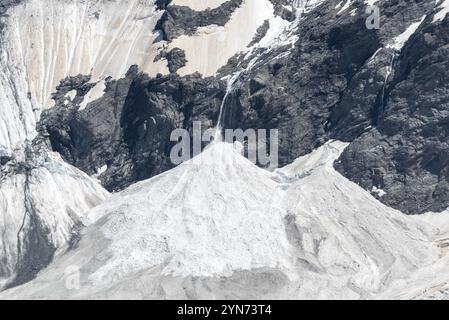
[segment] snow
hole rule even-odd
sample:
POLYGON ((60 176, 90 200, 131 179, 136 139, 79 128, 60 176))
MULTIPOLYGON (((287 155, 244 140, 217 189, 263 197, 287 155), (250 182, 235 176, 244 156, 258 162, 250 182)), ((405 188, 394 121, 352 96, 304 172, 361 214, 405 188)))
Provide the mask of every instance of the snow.
POLYGON ((252 40, 257 30, 263 23, 266 19, 270 19, 274 17, 273 6, 269 0, 244 0, 241 6, 235 10, 227 24, 223 27, 214 25, 199 28, 196 34, 192 36, 184 35, 175 39, 170 43, 169 48, 179 48, 185 51, 187 62, 186 66, 178 70, 177 74, 184 75, 198 72, 204 76, 210 76, 215 74, 219 68, 226 64, 229 59, 237 53, 245 50, 247 46, 252 40))
MULTIPOLYGON (((94 179, 108 168, 102 166, 92 178, 64 163, 58 155, 50 153, 38 160, 28 175, 20 172, 0 176, 0 245, 6 257, 0 287, 13 278, 18 258, 18 235, 31 203, 44 227, 48 229, 51 244, 58 248, 56 259, 30 283, 0 293, 0 299, 21 298, 270 298, 320 299, 399 298, 449 298, 449 211, 444 214, 429 213, 419 217, 407 216, 382 204, 369 193, 336 172, 332 166, 347 144, 334 140, 286 167, 270 172, 257 167, 240 155, 239 148, 220 142, 214 143, 199 156, 157 177, 138 183, 111 197, 94 179), (66 286, 64 275, 74 267, 80 271, 81 287, 74 291, 66 286), (80 223, 86 226, 77 247, 65 252, 74 227, 80 223)), ((60 80, 68 75, 91 74, 95 87, 89 92, 80 108, 102 96, 106 76, 122 77, 131 64, 138 64, 141 69, 151 74, 167 72, 164 62, 154 63, 153 59, 163 43, 153 44, 157 36, 152 32, 159 15, 149 1, 140 0, 50 1, 30 0, 12 9, 7 19, 5 35, 0 41, 0 154, 23 158, 23 143, 35 135, 35 124, 42 108, 50 107, 50 95, 60 80)), ((245 0, 224 27, 212 26, 200 28, 196 35, 176 38, 168 47, 185 49, 188 64, 177 72, 181 75, 198 71, 205 76, 212 75, 236 53, 245 51, 248 56, 258 47, 269 49, 296 41, 289 33, 298 21, 290 23, 274 15, 270 0, 245 0), (265 37, 251 49, 246 47, 265 20, 269 20, 270 27, 265 37)), ((218 7, 225 0, 174 0, 173 4, 186 5, 195 10, 218 7)), ((394 39, 389 47, 399 51, 423 21, 425 17, 394 39)), ((443 19, 449 6, 446 0, 434 19, 443 19)), ((340 15, 352 5, 349 0, 336 5, 340 15)), ((323 1, 306 1, 305 12, 323 1)), ((375 186, 372 191, 381 197, 386 193, 375 186)), ((75 91, 66 96, 73 100, 75 91)), ((377 1, 366 0, 368 6, 377 1)))
POLYGON ((425 14, 421 19, 421 20, 410 25, 403 33, 399 35, 394 39, 393 43, 388 45, 387 47, 390 48, 400 51, 409 39, 416 31, 422 23, 426 17, 425 14))
POLYGON ((0 247, 2 251, 2 267, 4 271, 0 277, 0 288, 15 276, 15 267, 18 262, 19 235, 27 234, 26 216, 32 214, 36 215, 42 227, 46 230, 50 243, 57 248, 65 246, 72 236, 73 228, 91 208, 103 201, 110 195, 97 183, 79 170, 75 169, 64 163, 58 154, 51 153, 39 160, 29 173, 6 174, 0 172, 0 247), (29 212, 32 207, 34 212, 29 212))
MULTIPOLYGON (((6 29, 0 40, 0 121, 0 145, 12 149, 21 145, 25 139, 32 139, 35 134, 35 124, 43 108, 52 107, 51 94, 62 79, 68 76, 75 76, 79 74, 92 74, 92 82, 96 82, 110 76, 114 79, 123 77, 131 65, 136 64, 144 71, 154 76, 157 72, 167 73, 165 62, 153 62, 162 43, 153 43, 158 36, 153 30, 162 12, 155 10, 152 0, 97 0, 93 1, 73 0, 28 0, 10 9, 5 20, 6 29)), ((92 102, 102 92, 101 85, 97 85, 95 92, 88 97, 92 102)))
POLYGON ((384 293, 378 298, 401 299, 438 299, 447 300, 449 297, 449 276, 448 272, 449 260, 449 209, 441 213, 433 213, 431 212, 421 215, 411 217, 419 223, 426 223, 434 228, 434 235, 431 239, 435 245, 439 248, 440 259, 435 263, 414 272, 409 279, 398 281, 394 281, 390 289, 384 293))
POLYGON ((445 0, 437 7, 441 9, 434 15, 433 22, 442 21, 446 16, 449 12, 449 0, 445 0))
POLYGON ((29 284, 0 293, 0 298, 212 298, 333 298, 337 299, 350 298, 397 297, 403 291, 401 284, 411 282, 418 293, 422 292, 422 277, 426 278, 431 268, 445 279, 448 269, 441 256, 441 248, 435 241, 440 231, 433 223, 405 215, 382 204, 361 188, 336 172, 332 164, 348 144, 334 141, 299 159, 290 165, 270 173, 257 167, 241 156, 234 146, 220 142, 214 143, 199 156, 161 175, 134 185, 91 210, 84 218, 86 228, 76 249, 60 257, 29 284), (65 270, 75 265, 80 271, 81 286, 79 290, 68 290, 61 278, 65 270))
POLYGON ((71 101, 76 97, 77 93, 77 91, 76 90, 72 90, 68 92, 65 96, 65 97, 71 101))
POLYGON ((366 2, 367 6, 371 6, 375 5, 376 2, 377 4, 378 0, 365 0, 365 4, 366 2))
POLYGON ((337 3, 336 9, 339 9, 339 12, 338 10, 337 15, 339 15, 345 11, 351 6, 352 2, 351 0, 347 0, 343 5, 343 1, 341 1, 338 5, 337 3))
MULTIPOLYGON (((104 225, 104 235, 113 241, 111 249, 114 256, 107 266, 98 270, 91 278, 96 279, 106 278, 111 271, 118 268, 135 272, 170 259, 162 273, 177 276, 206 276, 229 275, 232 270, 257 268, 264 266, 275 266, 282 263, 283 251, 289 248, 283 229, 282 216, 276 213, 277 207, 268 206, 262 211, 260 205, 274 196, 276 183, 268 179, 249 179, 260 174, 258 168, 250 165, 244 157, 235 157, 235 152, 229 144, 221 147, 211 147, 195 160, 180 166, 170 172, 148 182, 139 184, 124 193, 125 197, 117 197, 105 207, 91 212, 87 219, 92 220, 101 218, 105 213, 115 208, 126 207, 132 202, 133 206, 120 213, 104 225), (240 197, 240 193, 247 188, 252 189, 245 198, 240 197), (244 234, 234 230, 248 230, 244 234), (241 214, 246 211, 251 211, 251 215, 241 214), (224 180, 232 182, 224 184, 224 180)), ((262 177, 267 177, 269 173, 263 173, 262 177)))
MULTIPOLYGON (((248 71, 256 66, 261 55, 256 53, 262 48, 266 53, 276 48, 283 47, 287 48, 289 45, 292 49, 294 45, 299 39, 299 36, 295 32, 301 19, 305 13, 309 12, 324 2, 324 0, 309 0, 307 1, 299 1, 294 3, 294 9, 296 9, 296 19, 290 22, 274 15, 268 19, 269 27, 264 37, 257 43, 246 49, 245 56, 246 60, 251 59, 244 70, 248 71)), ((291 52, 287 49, 280 55, 277 58, 287 55, 291 52)), ((287 6, 287 10, 292 8, 287 6)))
POLYGON ((102 96, 106 88, 106 85, 104 80, 99 80, 95 85, 84 97, 84 98, 80 106, 79 110, 82 110, 86 108, 89 103, 98 99, 102 96))
POLYGON ((371 192, 376 194, 380 197, 382 197, 386 195, 386 193, 383 189, 379 188, 378 188, 375 186, 373 186, 371 192))

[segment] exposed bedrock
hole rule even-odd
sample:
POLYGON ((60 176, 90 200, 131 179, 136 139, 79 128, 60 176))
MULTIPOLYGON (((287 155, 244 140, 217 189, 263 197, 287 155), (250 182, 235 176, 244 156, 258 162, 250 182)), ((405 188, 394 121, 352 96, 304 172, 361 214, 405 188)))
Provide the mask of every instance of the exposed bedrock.
POLYGON ((376 32, 365 28, 365 19, 361 16, 353 16, 336 17, 334 9, 330 6, 321 6, 321 10, 311 13, 301 22, 297 33, 301 38, 291 50, 288 46, 280 47, 266 54, 262 54, 262 63, 255 69, 242 74, 241 88, 234 92, 234 98, 228 102, 238 105, 226 107, 235 111, 231 120, 227 119, 227 125, 233 127, 278 129, 280 137, 279 159, 281 166, 289 163, 299 156, 309 153, 329 139, 329 121, 334 107, 340 102, 341 96, 358 71, 382 44, 376 32), (322 16, 329 19, 325 24, 316 25, 310 21, 322 16), (282 53, 289 50, 289 54, 282 57, 282 53))
POLYGON ((336 164, 337 169, 351 179, 367 189, 383 190, 380 196, 382 201, 407 213, 420 213, 428 211, 443 211, 449 204, 449 75, 447 71, 449 67, 449 21, 447 17, 441 24, 429 24, 422 28, 404 48, 394 68, 394 76, 385 93, 383 107, 378 113, 378 125, 355 140, 342 155, 341 161, 336 164))
POLYGON ((199 29, 197 28, 213 25, 224 26, 229 20, 233 12, 242 5, 243 0, 230 0, 225 2, 216 8, 203 10, 204 11, 196 11, 186 6, 171 5, 167 5, 167 0, 165 7, 166 11, 162 17, 158 24, 158 29, 160 29, 164 32, 165 40, 170 41, 182 35, 192 35, 199 29))
POLYGON ((95 174, 103 167, 108 168, 98 176, 108 190, 119 190, 137 181, 148 178, 174 167, 169 159, 171 147, 176 143, 169 140, 171 133, 176 128, 191 129, 192 121, 200 119, 206 128, 213 127, 213 120, 218 118, 219 108, 225 92, 225 84, 214 78, 203 78, 198 74, 181 77, 175 74, 150 78, 145 74, 138 72, 137 67, 132 67, 125 78, 107 82, 104 96, 93 102, 85 110, 78 110, 78 105, 71 103, 67 105, 60 104, 44 113, 38 129, 49 136, 49 140, 53 149, 61 154, 63 158, 89 174, 95 174))
POLYGON ((358 183, 388 205, 410 214, 445 210, 449 204, 448 171, 448 108, 447 69, 448 19, 433 22, 434 7, 432 3, 417 1, 404 10, 411 3, 401 2, 384 4, 382 9, 388 17, 380 30, 368 30, 365 26, 365 16, 353 15, 336 16, 331 4, 323 4, 319 10, 307 15, 301 23, 298 32, 300 39, 287 57, 274 60, 285 48, 268 54, 264 59, 269 62, 241 77, 245 79, 239 91, 235 89, 227 109, 232 111, 232 121, 227 121, 228 126, 250 128, 277 128, 280 134, 280 164, 288 164, 299 155, 306 154, 329 139, 337 139, 353 142, 335 166, 347 177, 358 183), (422 18, 422 23, 403 48, 393 46, 401 34, 422 18), (311 23, 318 17, 323 24, 311 23))

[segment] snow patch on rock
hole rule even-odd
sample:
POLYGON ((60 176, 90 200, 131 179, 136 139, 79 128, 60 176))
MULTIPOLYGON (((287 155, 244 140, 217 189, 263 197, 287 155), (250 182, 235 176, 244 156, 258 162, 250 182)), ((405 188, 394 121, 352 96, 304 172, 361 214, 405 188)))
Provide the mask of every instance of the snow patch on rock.
POLYGON ((434 15, 433 22, 442 21, 446 16, 449 12, 449 0, 444 0, 438 7, 440 10, 434 15))
POLYGON ((421 19, 421 20, 410 25, 403 33, 399 35, 395 38, 394 39, 393 43, 386 46, 389 48, 395 49, 396 51, 400 51, 411 36, 415 33, 426 17, 425 14, 421 19))
POLYGON ((247 46, 252 40, 258 28, 263 24, 265 20, 274 18, 274 11, 273 6, 269 0, 244 0, 241 7, 237 8, 226 25, 222 27, 214 25, 199 28, 194 36, 183 35, 170 42, 169 49, 179 48, 185 51, 187 62, 186 66, 177 71, 178 74, 183 75, 199 72, 204 76, 210 76, 215 74, 219 68, 225 65, 229 59, 237 53, 245 50, 247 46))

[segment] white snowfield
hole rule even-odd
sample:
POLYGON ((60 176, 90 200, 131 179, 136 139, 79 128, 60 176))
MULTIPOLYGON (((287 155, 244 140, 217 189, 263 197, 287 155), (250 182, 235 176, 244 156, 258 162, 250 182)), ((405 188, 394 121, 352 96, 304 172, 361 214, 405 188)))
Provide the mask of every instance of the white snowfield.
POLYGON ((387 48, 391 48, 396 50, 397 51, 401 51, 405 44, 410 38, 417 30, 422 23, 426 17, 425 14, 421 19, 420 21, 411 24, 404 32, 393 39, 394 43, 387 45, 387 48))
MULTIPOLYGON (((32 229, 32 219, 37 216, 48 234, 51 245, 58 249, 55 260, 31 282, 0 293, 0 299, 100 299, 242 298, 329 299, 355 298, 447 299, 449 295, 449 214, 428 214, 417 217, 407 216, 382 204, 361 188, 336 172, 331 165, 347 145, 335 140, 284 168, 271 173, 257 167, 240 155, 232 145, 216 142, 196 158, 152 179, 138 183, 112 197, 93 179, 63 162, 59 156, 50 152, 39 157, 28 172, 0 173, 0 250, 4 268, 0 288, 13 279, 26 232, 32 229), (77 245, 68 247, 77 225, 86 226, 77 245)), ((133 63, 151 75, 168 72, 164 61, 152 62, 165 42, 154 42, 157 37, 153 29, 161 13, 155 11, 154 0, 28 0, 10 11, 5 19, 6 28, 0 39, 0 152, 23 160, 23 145, 35 136, 35 125, 42 109, 52 106, 50 98, 60 80, 70 75, 92 74, 92 82, 98 82, 81 107, 101 96, 105 77, 121 78, 133 63)), ((185 74, 197 71, 206 76, 214 74, 231 56, 242 51, 249 55, 257 47, 269 48, 294 41, 289 33, 295 25, 274 16, 272 3, 267 0, 245 0, 224 27, 210 26, 202 28, 194 35, 180 37, 167 45, 185 50, 188 62, 178 73, 185 74), (257 29, 268 19, 271 26, 264 38, 253 48, 247 48, 257 29)), ((186 5, 197 11, 218 7, 225 0, 174 0, 173 4, 186 5)), ((418 22, 394 39, 398 51, 418 26, 418 22)), ((448 5, 448 0, 438 2, 437 20, 446 16, 448 5)), ((351 1, 341 1, 342 14, 348 14, 351 1)), ((306 11, 323 1, 305 1, 306 11)))
POLYGON ((232 299, 237 298, 334 299, 397 298, 428 297, 428 290, 445 297, 440 289, 448 287, 447 251, 438 240, 449 230, 439 228, 447 217, 431 215, 419 218, 407 216, 380 203, 367 192, 334 171, 332 164, 347 144, 335 140, 286 167, 271 173, 257 167, 243 157, 229 144, 215 143, 196 158, 152 179, 134 185, 85 214, 87 227, 75 249, 59 256, 30 283, 2 292, 0 299, 26 298, 31 299, 57 298, 74 299, 128 299, 217 298, 232 299))
MULTIPOLYGON (((230 58, 239 53, 245 53, 247 57, 258 48, 271 48, 282 45, 293 44, 299 39, 291 34, 292 29, 297 26, 297 21, 289 22, 275 15, 273 5, 270 0, 243 0, 242 5, 234 11, 229 21, 223 26, 212 25, 199 28, 194 35, 185 35, 175 39, 169 44, 169 48, 180 48, 185 51, 187 62, 186 66, 178 70, 177 74, 184 75, 198 72, 205 77, 215 75, 219 69, 227 63, 230 58), (270 26, 259 42, 248 47, 254 38, 259 28, 267 21, 270 26)), ((217 7, 226 1, 212 0, 205 1, 189 0, 176 0, 171 4, 186 5, 195 10, 203 10, 209 7, 217 7)), ((303 13, 311 10, 326 0, 305 0, 301 2, 295 2, 299 7, 288 7, 289 10, 294 9, 303 13)))
POLYGON ((433 22, 442 21, 446 16, 449 12, 449 0, 438 0, 436 1, 437 9, 439 9, 439 10, 435 15, 433 19, 433 22))
MULTIPOLYGON (((153 29, 162 12, 156 12, 153 0, 26 0, 19 5, 12 7, 2 21, 5 27, 0 38, 0 150, 15 157, 20 162, 25 160, 23 151, 36 134, 36 124, 42 110, 51 106, 51 94, 56 91, 56 87, 63 78, 80 74, 92 75, 92 82, 99 82, 85 99, 83 106, 102 95, 104 84, 103 79, 107 77, 122 78, 131 65, 136 64, 151 75, 166 69, 165 62, 153 63, 160 44, 153 43, 157 36, 153 29)), ((50 245, 59 248, 65 245, 72 237, 73 228, 80 223, 81 217, 90 209, 104 200, 109 195, 97 182, 78 170, 66 164, 52 153, 48 153, 38 160, 30 172, 8 173, 0 172, 0 246, 2 265, 0 272, 0 288, 13 279, 17 270, 18 260, 23 259, 27 234, 33 232, 32 219, 37 220, 48 234, 50 245)), ((73 99, 75 93, 71 91, 67 97, 73 99)))

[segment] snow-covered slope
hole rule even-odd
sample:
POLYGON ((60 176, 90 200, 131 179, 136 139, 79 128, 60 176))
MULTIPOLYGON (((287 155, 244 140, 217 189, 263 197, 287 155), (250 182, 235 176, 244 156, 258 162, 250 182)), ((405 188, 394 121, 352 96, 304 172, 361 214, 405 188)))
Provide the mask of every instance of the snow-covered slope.
POLYGON ((82 218, 90 209, 105 200, 108 196, 108 192, 101 187, 98 183, 80 171, 64 163, 58 154, 51 153, 38 157, 29 163, 17 163, 11 162, 2 168, 0 175, 0 250, 1 254, 0 275, 0 290, 3 286, 28 280, 51 259, 56 250, 67 245, 76 235, 75 230, 82 226, 82 218))
MULTIPOLYGON (((65 163, 58 155, 51 152, 44 127, 36 142, 36 124, 43 109, 52 107, 51 96, 63 78, 89 74, 94 87, 85 96, 80 109, 103 94, 107 78, 118 79, 134 64, 151 76, 168 73, 170 50, 174 50, 179 76, 199 72, 204 76, 213 76, 232 56, 237 58, 223 71, 236 80, 241 74, 261 71, 247 91, 260 102, 272 103, 280 117, 305 118, 278 129, 292 133, 292 151, 300 141, 310 147, 296 151, 289 161, 323 139, 306 142, 297 132, 312 130, 311 120, 295 113, 306 105, 335 106, 335 100, 291 100, 298 93, 320 97, 333 92, 337 100, 343 98, 344 75, 325 71, 339 59, 337 52, 330 52, 324 41, 327 21, 314 14, 313 35, 303 37, 304 43, 311 42, 298 51, 298 40, 303 36, 299 16, 321 4, 324 0, 282 2, 283 11, 271 0, 243 0, 226 22, 204 12, 198 29, 190 17, 171 17, 169 28, 165 30, 154 0, 27 0, 13 7, 1 18, 0 59, 0 288, 22 284, 37 275, 31 282, 0 293, 0 298, 350 298, 449 298, 449 271, 447 215, 427 214, 422 217, 407 216, 382 204, 361 188, 336 172, 332 166, 347 145, 335 140, 281 169, 269 173, 247 161, 232 145, 215 142, 200 156, 152 179, 138 183, 112 197, 91 177, 65 163), (170 43, 163 40, 164 33, 171 28, 175 35, 170 43), (336 83, 321 86, 322 74, 336 83), (318 65, 325 67, 317 81, 314 71, 318 65), (178 23, 192 29, 180 36, 178 23), (319 82, 321 92, 311 90, 319 82), (278 58, 273 70, 267 67, 278 58), (299 55, 290 59, 291 51, 299 55), (286 99, 270 99, 284 95, 286 99)), ((386 50, 401 51, 429 20, 421 13, 387 41, 386 50)), ((357 26, 350 18, 360 13, 358 2, 342 1, 323 16, 346 27, 357 26)), ((225 0, 173 0, 170 5, 188 6, 195 11, 218 8, 225 0)), ((439 25, 447 14, 449 5, 446 1, 435 1, 434 24, 439 25)), ((197 108, 189 102, 180 102, 180 110, 201 110, 212 124, 216 109, 197 108)), ((111 94, 101 107, 126 99, 129 93, 125 88, 119 96, 111 94)), ((220 113, 227 107, 226 97, 243 84, 230 80, 220 113)), ((361 63, 351 47, 342 43, 349 62, 361 63)), ((78 93, 70 87, 64 97, 74 100, 78 93)), ((169 100, 148 98, 159 107, 169 100)), ((129 122, 134 127, 141 119, 135 115, 129 122)), ((58 135, 63 138, 71 134, 58 129, 58 135)), ((273 110, 268 108, 258 110, 264 116, 273 110)), ((391 62, 387 75, 393 72, 394 58, 391 62)), ((180 12, 197 15, 184 7, 180 12)), ((362 105, 358 99, 346 105, 362 105)), ((110 123, 106 114, 101 126, 110 123)), ((381 93, 385 94, 388 75, 381 93)), ((369 6, 378 1, 364 1, 369 6)), ((369 44, 377 48, 382 42, 369 44)), ((61 144, 74 142, 67 138, 61 144)), ((102 110, 91 108, 92 114, 102 110)))
POLYGON ((0 250, 2 254, 0 264, 0 287, 11 282, 20 283, 29 279, 42 267, 51 260, 55 250, 67 244, 73 237, 73 231, 80 226, 80 219, 87 211, 104 200, 109 195, 98 182, 67 164, 59 157, 43 149, 36 155, 31 142, 36 136, 36 125, 42 110, 52 106, 51 95, 61 80, 69 76, 90 75, 92 83, 98 84, 88 93, 81 107, 102 95, 104 84, 103 80, 108 77, 117 78, 123 77, 131 65, 137 64, 144 71, 152 75, 160 71, 166 72, 165 62, 153 62, 160 44, 154 43, 159 34, 153 30, 162 12, 155 10, 154 1, 140 0, 48 0, 28 0, 11 7, 2 18, 2 34, 0 38, 0 149, 12 160, 1 167, 0 178, 0 250))
POLYGON ((186 66, 177 72, 182 75, 189 74, 197 71, 206 76, 213 75, 221 67, 233 56, 240 51, 244 51, 255 35, 257 30, 267 19, 274 18, 273 6, 269 0, 244 0, 241 6, 235 10, 230 19, 224 27, 213 25, 200 28, 193 36, 184 35, 170 43, 170 48, 180 48, 185 51, 188 62, 186 66))
MULTIPOLYGON (((168 43, 162 40, 155 27, 163 12, 157 10, 153 0, 94 0, 90 1, 76 0, 28 0, 11 8, 4 20, 4 28, 0 43, 0 138, 0 145, 11 150, 19 146, 27 139, 31 139, 36 135, 35 126, 42 110, 53 105, 51 97, 60 81, 68 76, 91 75, 91 82, 97 85, 86 94, 80 108, 85 108, 87 104, 101 96, 105 87, 105 79, 109 77, 116 79, 123 77, 131 65, 138 65, 139 69, 154 77, 157 73, 168 74, 166 59, 154 59, 165 46, 167 50, 179 48, 185 51, 187 61, 186 66, 177 71, 182 75, 199 72, 205 76, 213 75, 236 53, 248 50, 247 46, 253 39, 258 29, 266 20, 270 22, 270 27, 261 45, 266 46, 276 37, 280 35, 288 23, 280 17, 275 17, 273 6, 269 0, 246 0, 233 12, 229 21, 223 26, 211 25, 199 28, 193 35, 183 35, 168 43)), ((225 1, 174 1, 170 5, 186 5, 195 10, 202 10, 219 6, 225 1)))
POLYGON ((271 173, 257 167, 244 158, 231 145, 216 142, 198 157, 150 180, 139 183, 116 195, 90 212, 86 223, 91 224, 83 233, 80 241, 74 250, 60 257, 33 281, 23 286, 3 292, 1 298, 293 298, 367 298, 382 293, 395 281, 408 278, 418 270, 432 264, 439 259, 440 249, 431 241, 435 230, 431 225, 404 215, 381 204, 368 193, 335 172, 331 164, 346 146, 342 142, 332 142, 287 167, 271 173), (79 271, 80 288, 74 289, 67 285, 66 271, 74 268, 79 271))
MULTIPOLYGON (((247 57, 257 49, 292 44, 298 39, 290 33, 298 21, 288 21, 275 14, 274 6, 270 0, 244 0, 241 6, 235 10, 230 19, 224 26, 211 25, 199 28, 194 35, 184 35, 175 39, 169 44, 169 48, 179 48, 185 51, 187 61, 186 66, 177 71, 182 75, 198 72, 205 76, 214 75, 233 56, 240 53, 245 53, 247 57), (252 43, 259 29, 267 22, 267 28, 258 41, 252 43)), ((298 10, 297 18, 300 19, 300 14, 311 10, 323 2, 325 0, 306 0, 302 1, 292 1, 291 5, 285 7, 289 10, 298 10)), ((191 1, 177 0, 171 4, 185 5, 195 10, 203 10, 209 7, 216 7, 226 1, 191 1)))
POLYGON ((0 42, 0 105, 0 145, 12 148, 34 135, 34 127, 41 109, 52 105, 51 96, 61 80, 68 76, 85 75, 92 75, 91 83, 99 82, 86 99, 93 100, 101 95, 104 85, 102 81, 107 77, 118 78, 123 77, 131 65, 136 64, 143 70, 151 75, 167 71, 164 62, 153 62, 160 44, 154 42, 158 35, 153 30, 162 12, 156 10, 152 0, 96 0, 90 1, 72 0, 27 0, 9 10, 0 42))

